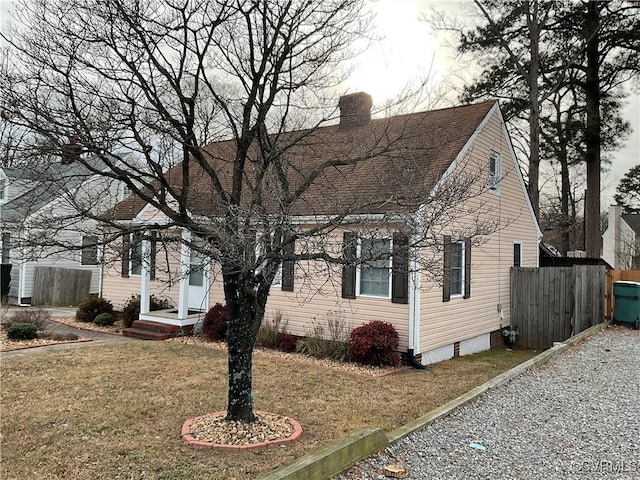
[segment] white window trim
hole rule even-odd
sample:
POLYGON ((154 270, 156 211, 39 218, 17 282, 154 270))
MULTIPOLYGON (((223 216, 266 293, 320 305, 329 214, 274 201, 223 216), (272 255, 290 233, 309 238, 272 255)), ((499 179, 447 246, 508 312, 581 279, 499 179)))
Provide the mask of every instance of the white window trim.
MULTIPOLYGON (((389 277, 388 286, 388 291, 387 296, 366 294, 361 293, 361 266, 359 262, 356 269, 356 293, 356 297, 383 299, 392 299, 392 264, 393 259, 391 254, 388 261, 388 273, 389 277)), ((356 254, 356 258, 361 259, 361 237, 358 235, 356 254)), ((393 241, 392 237, 382 237, 380 238, 374 238, 380 240, 389 240, 390 249, 390 253, 393 252, 393 241)), ((366 237, 368 238, 375 239, 372 237, 366 237)))
POLYGON ((465 241, 458 241, 456 242, 452 242, 452 245, 459 246, 461 250, 461 278, 460 293, 452 293, 453 289, 451 287, 451 281, 453 269, 453 258, 451 259, 450 278, 450 286, 449 284, 450 292, 450 298, 464 298, 466 292, 465 291, 466 280, 465 276, 466 272, 465 266, 466 256, 465 241))
POLYGON ((523 263, 523 242, 521 241, 514 241, 513 244, 514 248, 512 250, 512 265, 515 266, 514 262, 515 246, 518 245, 520 246, 520 264, 519 266, 521 267, 523 263))
POLYGON ((491 149, 489 155, 489 161, 488 182, 489 192, 498 195, 500 194, 501 172, 501 154, 495 150, 491 149), (495 171, 492 173, 490 169, 491 161, 495 157, 495 171))
MULTIPOLYGON (((271 287, 282 287, 282 278, 283 266, 281 261, 280 264, 271 284, 271 287)), ((260 239, 261 241, 262 233, 256 233, 255 252, 256 257, 260 256, 262 252, 260 239)), ((264 265, 259 265, 255 271, 256 275, 260 273, 264 267, 264 265)), ((271 232, 270 235, 273 236, 274 232, 271 232)))

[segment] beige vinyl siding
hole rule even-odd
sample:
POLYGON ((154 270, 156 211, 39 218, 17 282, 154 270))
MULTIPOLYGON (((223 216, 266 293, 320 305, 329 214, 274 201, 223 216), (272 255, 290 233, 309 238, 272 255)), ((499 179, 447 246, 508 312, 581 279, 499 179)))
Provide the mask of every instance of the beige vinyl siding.
MULTIPOLYGON (((111 301, 116 309, 121 309, 129 298, 133 295, 140 294, 141 286, 141 276, 121 277, 122 268, 121 251, 122 239, 118 239, 112 246, 105 251, 105 256, 107 263, 104 268, 102 292, 104 297, 111 301)), ((158 242, 156 257, 156 279, 150 281, 150 293, 157 297, 170 299, 174 306, 178 306, 179 294, 179 246, 180 242, 164 243, 158 242)))
MULTIPOLYGON (((355 299, 342 299, 342 271, 340 266, 335 265, 329 266, 322 262, 301 262, 294 267, 294 292, 282 291, 280 286, 272 287, 266 310, 265 321, 272 321, 276 314, 281 313, 287 325, 287 332, 304 337, 312 333, 315 324, 324 327, 325 336, 329 336, 327 319, 338 319, 344 324, 346 336, 353 329, 373 320, 381 320, 393 324, 398 332, 400 343, 400 350, 406 350, 408 343, 408 329, 409 305, 392 303, 390 298, 384 298, 360 296, 355 299)), ((343 230, 337 230, 330 238, 334 251, 341 251, 343 230)))
POLYGON ((442 287, 424 278, 422 285, 419 351, 424 352, 493 331, 509 324, 510 320, 509 276, 513 260, 513 244, 518 241, 522 246, 521 266, 537 266, 537 227, 531 215, 521 183, 497 114, 495 112, 484 127, 467 153, 467 159, 488 167, 489 154, 492 149, 501 154, 501 180, 498 195, 486 193, 476 201, 486 202, 485 210, 497 216, 507 225, 490 236, 484 244, 472 246, 471 289, 471 299, 453 298, 448 302, 442 302, 442 287), (499 304, 502 308, 502 319, 498 308, 499 304))

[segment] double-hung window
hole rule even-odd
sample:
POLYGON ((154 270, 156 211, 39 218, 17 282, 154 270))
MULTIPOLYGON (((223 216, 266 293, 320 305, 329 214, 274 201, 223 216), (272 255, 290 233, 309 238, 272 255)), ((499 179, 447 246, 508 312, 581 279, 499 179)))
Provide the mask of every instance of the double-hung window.
POLYGON ((488 186, 490 191, 494 193, 499 193, 499 188, 501 177, 501 156, 499 152, 491 150, 489 155, 488 176, 488 186))
POLYGON ((142 269, 142 232, 134 232, 123 236, 122 255, 122 266, 121 277, 137 276, 141 275, 142 269))
POLYGON ((444 256, 443 263, 444 267, 443 276, 443 301, 446 302, 453 298, 457 297, 470 298, 471 294, 471 239, 457 240, 452 240, 450 236, 444 236, 444 256))
POLYGON ((363 237, 354 232, 343 232, 342 255, 344 262, 342 269, 342 298, 355 299, 359 296, 366 296, 390 299, 392 303, 408 304, 409 298, 409 237, 405 234, 398 232, 393 234, 392 238, 379 238, 363 237))
POLYGON ((391 239, 387 238, 362 238, 359 242, 359 257, 361 261, 361 265, 359 269, 359 280, 357 284, 359 288, 358 294, 361 295, 390 298, 391 264, 391 239))
POLYGON ((463 242, 455 242, 451 244, 451 261, 450 284, 450 296, 461 296, 464 292, 464 280, 465 272, 464 267, 465 263, 464 261, 465 251, 463 242))

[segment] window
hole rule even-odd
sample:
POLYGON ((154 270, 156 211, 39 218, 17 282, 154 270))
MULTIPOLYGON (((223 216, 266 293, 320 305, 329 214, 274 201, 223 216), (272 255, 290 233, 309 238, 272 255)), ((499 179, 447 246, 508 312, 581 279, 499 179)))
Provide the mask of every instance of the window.
POLYGON ((82 241, 81 264, 84 265, 97 265, 97 253, 98 245, 97 247, 98 240, 98 236, 83 236, 82 241))
POLYGON ((453 297, 457 297, 470 298, 471 294, 471 240, 467 239, 463 241, 452 241, 450 236, 444 236, 443 283, 443 301, 447 302, 453 297))
POLYGON ((513 265, 516 267, 521 267, 522 247, 521 243, 514 243, 513 256, 513 265))
POLYGON ((128 277, 131 275, 141 275, 142 267, 142 232, 134 232, 134 233, 123 235, 122 256, 122 262, 121 277, 128 277))
POLYGON ((389 297, 391 268, 390 260, 391 258, 391 239, 372 239, 362 238, 359 243, 359 250, 358 255, 363 263, 359 269, 359 294, 364 295, 384 297, 389 297))
POLYGON ((10 251, 11 233, 2 233, 2 238, 1 262, 0 263, 5 264, 11 263, 10 258, 10 251))
POLYGON ((343 237, 342 254, 345 261, 342 271, 342 298, 356 299, 358 295, 390 298, 393 303, 408 303, 408 291, 409 241, 408 236, 398 233, 394 234, 392 238, 377 239, 367 238, 358 238, 357 234, 352 232, 344 232, 343 237))
POLYGON ((501 173, 500 171, 501 155, 497 151, 491 150, 490 152, 489 161, 488 182, 489 190, 497 193, 499 190, 500 177, 501 173))
MULTIPOLYGON (((280 287, 284 291, 294 291, 294 280, 295 260, 287 259, 295 255, 295 242, 291 239, 282 245, 282 255, 283 259, 276 272, 271 284, 271 286, 280 287)), ((255 250, 256 256, 260 256, 262 247, 260 240, 260 235, 258 235, 255 250)), ((273 242, 273 233, 271 233, 270 237, 273 242)))
POLYGON ((463 295, 464 277, 464 244, 461 242, 456 242, 452 244, 451 249, 452 257, 451 262, 450 285, 450 296, 463 295))

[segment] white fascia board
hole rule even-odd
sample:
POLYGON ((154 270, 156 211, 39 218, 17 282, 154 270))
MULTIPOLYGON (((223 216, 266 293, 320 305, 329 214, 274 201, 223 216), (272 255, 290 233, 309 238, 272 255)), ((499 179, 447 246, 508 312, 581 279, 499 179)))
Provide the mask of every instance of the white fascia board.
POLYGON ((539 243, 542 238, 542 233, 537 220, 534 214, 532 205, 519 167, 511 140, 507 130, 505 122, 500 110, 499 103, 496 101, 494 105, 490 110, 471 136, 433 189, 432 192, 436 192, 445 180, 457 167, 478 137, 483 129, 489 121, 492 115, 496 114, 498 116, 503 134, 505 138, 510 155, 512 163, 522 189, 523 195, 531 217, 535 226, 539 243))
MULTIPOLYGON (((440 179, 432 189, 432 193, 435 193, 441 186, 449 175, 451 175, 465 156, 480 134, 482 130, 489 121, 491 117, 496 111, 499 112, 499 104, 496 102, 467 141, 454 160, 449 166, 440 179)), ((500 119, 502 122, 502 118, 500 115, 500 119)))

